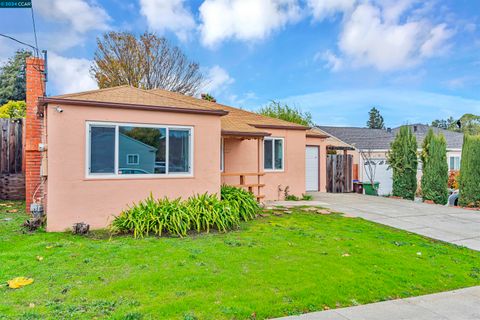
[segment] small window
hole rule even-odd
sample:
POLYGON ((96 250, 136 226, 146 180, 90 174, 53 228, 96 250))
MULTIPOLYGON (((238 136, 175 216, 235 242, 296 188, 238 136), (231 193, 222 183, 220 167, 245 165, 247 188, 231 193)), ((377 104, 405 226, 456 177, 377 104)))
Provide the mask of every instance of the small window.
POLYGON ((264 141, 264 170, 275 171, 282 171, 284 168, 284 138, 266 138, 264 141))
POLYGON ((456 171, 460 170, 460 157, 458 156, 453 156, 449 157, 449 170, 453 170, 456 171))
POLYGON ((140 161, 139 160, 139 154, 127 154, 127 164, 130 165, 139 165, 140 161))

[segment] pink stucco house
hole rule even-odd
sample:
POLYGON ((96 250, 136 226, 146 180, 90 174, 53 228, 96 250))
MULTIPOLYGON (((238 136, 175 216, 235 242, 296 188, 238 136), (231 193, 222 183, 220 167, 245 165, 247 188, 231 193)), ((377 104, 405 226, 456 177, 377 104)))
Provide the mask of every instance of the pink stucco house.
POLYGON ((199 193, 219 193, 222 184, 238 185, 251 191, 260 201, 282 199, 284 189, 288 186, 290 193, 299 196, 307 191, 325 191, 325 158, 328 135, 324 132, 284 121, 263 116, 243 110, 163 90, 146 90, 125 86, 50 97, 44 97, 41 59, 30 59, 27 63, 27 96, 26 167, 27 209, 32 202, 43 203, 47 216, 47 231, 62 231, 78 222, 86 222, 94 228, 105 227, 113 216, 129 205, 145 198, 151 193, 156 197, 187 197, 199 193))

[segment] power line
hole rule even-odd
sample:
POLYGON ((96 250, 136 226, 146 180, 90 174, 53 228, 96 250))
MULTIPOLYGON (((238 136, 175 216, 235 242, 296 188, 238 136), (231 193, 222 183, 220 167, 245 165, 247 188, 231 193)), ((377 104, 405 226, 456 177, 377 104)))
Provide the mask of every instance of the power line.
POLYGON ((38 55, 38 48, 34 46, 27 43, 21 41, 10 36, 0 33, 0 36, 7 38, 21 44, 29 47, 35 50, 37 53, 38 55))
POLYGON ((36 30, 36 26, 34 14, 33 3, 31 7, 31 12, 33 27, 35 42, 36 52, 36 56, 39 57, 38 42, 36 30))

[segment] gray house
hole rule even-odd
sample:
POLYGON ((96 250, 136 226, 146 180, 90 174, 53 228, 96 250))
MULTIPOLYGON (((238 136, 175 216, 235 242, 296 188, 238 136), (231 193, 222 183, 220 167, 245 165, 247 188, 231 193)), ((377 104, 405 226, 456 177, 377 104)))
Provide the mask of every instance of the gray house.
POLYGON ((157 148, 151 146, 124 134, 120 132, 119 137, 119 149, 118 153, 119 161, 119 172, 125 174, 151 174, 155 173, 156 157, 157 148))
MULTIPOLYGON (((376 129, 349 127, 341 127, 319 126, 319 128, 331 135, 355 147, 357 151, 352 153, 354 157, 354 164, 358 164, 358 179, 362 181, 369 181, 366 175, 366 161, 367 161, 375 166, 375 180, 380 182, 379 195, 386 195, 391 194, 392 190, 392 173, 387 161, 386 155, 390 149, 390 145, 401 127, 390 129, 376 129), (362 158, 361 153, 367 157, 365 162, 362 158)), ((447 143, 447 159, 450 170, 459 170, 463 140, 463 134, 429 126, 422 124, 414 124, 409 125, 417 139, 420 152, 424 138, 431 127, 435 133, 441 133, 445 136, 447 143)), ((421 175, 421 164, 419 167, 419 178, 421 175)))

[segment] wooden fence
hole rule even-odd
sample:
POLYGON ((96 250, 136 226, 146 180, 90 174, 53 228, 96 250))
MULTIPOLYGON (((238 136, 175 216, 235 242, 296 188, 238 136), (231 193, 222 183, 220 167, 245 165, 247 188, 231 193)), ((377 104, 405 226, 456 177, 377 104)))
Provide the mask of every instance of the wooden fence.
POLYGON ((327 155, 327 167, 326 165, 327 173, 327 192, 334 193, 345 193, 353 191, 353 155, 327 155))
POLYGON ((25 195, 25 180, 23 172, 23 120, 0 119, 0 199, 9 200, 17 200, 24 199, 25 195))

